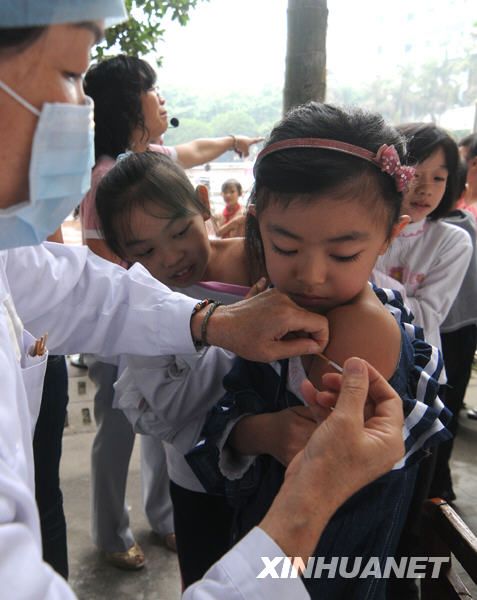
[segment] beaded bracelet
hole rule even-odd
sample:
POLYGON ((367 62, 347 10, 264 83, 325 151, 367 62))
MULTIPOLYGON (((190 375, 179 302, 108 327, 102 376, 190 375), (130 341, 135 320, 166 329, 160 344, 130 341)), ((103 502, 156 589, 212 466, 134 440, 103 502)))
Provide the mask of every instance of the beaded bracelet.
POLYGON ((219 301, 213 301, 210 305, 204 318, 201 325, 201 342, 202 346, 209 346, 207 339, 207 329, 208 323, 211 317, 215 311, 219 306, 223 305, 223 303, 219 301))
MULTIPOLYGON (((215 302, 213 299, 209 299, 207 298, 197 302, 197 303, 194 307, 191 316, 191 318, 200 311, 207 306, 210 305, 215 302)), ((194 340, 194 345, 196 350, 201 350, 204 346, 202 340, 194 340)))
POLYGON ((206 298, 198 302, 197 303, 194 307, 192 312, 191 317, 210 304, 211 304, 216 301, 215 300, 206 298))

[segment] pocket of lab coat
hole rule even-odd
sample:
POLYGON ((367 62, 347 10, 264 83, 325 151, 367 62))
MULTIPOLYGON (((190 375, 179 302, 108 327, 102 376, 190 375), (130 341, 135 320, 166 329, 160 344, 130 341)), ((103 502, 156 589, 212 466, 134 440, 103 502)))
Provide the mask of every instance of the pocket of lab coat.
POLYGON ((35 343, 35 338, 28 332, 24 329, 23 334, 23 348, 21 362, 21 366, 22 376, 28 400, 29 411, 31 418, 31 430, 33 435, 40 409, 43 389, 44 379, 47 364, 48 352, 46 352, 41 356, 30 356, 29 351, 35 343))

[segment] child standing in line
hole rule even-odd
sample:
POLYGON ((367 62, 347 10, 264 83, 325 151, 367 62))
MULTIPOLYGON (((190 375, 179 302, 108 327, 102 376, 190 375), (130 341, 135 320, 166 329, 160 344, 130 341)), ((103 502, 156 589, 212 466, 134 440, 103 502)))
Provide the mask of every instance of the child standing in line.
MULTIPOLYGON (((374 273, 376 278, 383 273, 399 281, 404 289, 405 301, 415 317, 415 322, 423 328, 425 338, 437 347, 441 347, 440 329, 458 293, 472 256, 472 244, 469 234, 462 229, 443 220, 457 199, 457 179, 459 155, 456 143, 446 131, 431 123, 410 123, 397 128, 408 141, 408 153, 410 162, 415 165, 416 171, 408 191, 404 195, 402 213, 410 216, 411 221, 393 242, 387 252, 378 259, 374 273)), ((424 500, 429 497, 431 482, 433 477, 437 452, 433 450, 421 464, 405 529, 399 544, 400 556, 419 556, 420 509, 424 500)), ((417 590, 413 580, 393 578, 389 586, 393 598, 413 597, 417 590)))
MULTIPOLYGON (((319 389, 333 388, 333 365, 340 365, 351 355, 363 357, 388 378, 403 400, 406 456, 393 470, 351 498, 332 518, 314 554, 329 564, 334 556, 361 557, 364 565, 369 557, 392 557, 405 518, 414 482, 416 465, 425 448, 449 437, 443 423, 448 415, 437 395, 442 364, 438 351, 422 341, 420 330, 412 326, 398 295, 371 287, 368 280, 376 260, 408 220, 400 216, 401 194, 414 170, 401 166, 404 146, 402 137, 377 115, 313 102, 291 111, 274 129, 267 144, 258 157, 255 167, 256 180, 246 237, 251 264, 303 308, 327 315, 331 339, 325 351, 327 358, 305 356, 268 365, 238 359, 224 381, 227 394, 210 413, 196 447, 186 458, 209 493, 225 494, 235 508, 235 537, 241 536, 260 521, 281 486, 286 465, 293 455, 282 455, 276 444, 282 436, 269 422, 268 415, 287 407, 299 407, 314 395, 304 382, 307 378, 319 389)), ((338 573, 328 579, 326 569, 319 578, 304 579, 312 598, 385 598, 385 579, 338 573)), ((322 408, 322 419, 328 411, 322 408)))
POLYGON ((462 157, 465 162, 467 174, 466 177, 466 191, 459 200, 457 206, 458 209, 463 209, 471 213, 477 220, 477 134, 474 133, 459 141, 459 150, 462 157))
MULTIPOLYGON (((453 416, 447 427, 455 438, 458 431, 458 417, 464 402, 465 393, 470 377, 477 341, 477 260, 475 224, 474 215, 466 210, 453 206, 445 218, 446 222, 460 227, 468 233, 472 241, 473 255, 464 277, 463 283, 449 312, 440 329, 443 355, 447 378, 447 385, 445 395, 445 403, 453 416)), ((428 497, 440 497, 451 503, 456 498, 451 478, 450 461, 454 438, 438 446, 435 469, 428 497)), ((458 207, 466 189, 466 165, 461 161, 458 172, 458 207)))
POLYGON ((407 303, 417 322, 424 330, 425 339, 440 348, 440 327, 449 311, 461 285, 472 255, 472 244, 468 233, 442 220, 457 199, 456 189, 459 155, 456 143, 444 130, 431 123, 416 123, 399 126, 399 131, 407 138, 409 158, 416 167, 416 173, 408 191, 404 195, 402 213, 410 216, 411 221, 393 242, 386 253, 377 259, 375 274, 383 273, 399 281, 404 287, 407 303))
MULTIPOLYGON (((127 264, 139 262, 155 277, 173 289, 197 298, 212 298, 227 304, 241 300, 249 291, 250 283, 243 239, 208 240, 205 224, 210 214, 206 187, 200 185, 195 191, 184 171, 167 157, 154 153, 128 154, 102 179, 97 191, 96 204, 104 238, 109 247, 127 264)), ((207 412, 223 395, 222 379, 232 366, 234 355, 219 348, 204 348, 201 352, 191 355, 156 357, 146 360, 139 357, 121 357, 127 365, 116 385, 115 407, 122 409, 136 431, 156 440, 165 440, 165 445, 179 561, 183 583, 185 587, 202 577, 209 567, 229 549, 232 513, 223 497, 208 495, 182 457, 196 442, 207 412)), ((313 422, 288 410, 282 419, 291 429, 297 420, 300 431, 308 438, 316 428, 313 422)))
POLYGON ((241 183, 235 179, 228 179, 222 184, 221 191, 225 203, 225 207, 221 215, 218 220, 219 227, 216 235, 221 238, 243 237, 245 232, 245 226, 244 209, 240 203, 240 199, 243 193, 241 183))

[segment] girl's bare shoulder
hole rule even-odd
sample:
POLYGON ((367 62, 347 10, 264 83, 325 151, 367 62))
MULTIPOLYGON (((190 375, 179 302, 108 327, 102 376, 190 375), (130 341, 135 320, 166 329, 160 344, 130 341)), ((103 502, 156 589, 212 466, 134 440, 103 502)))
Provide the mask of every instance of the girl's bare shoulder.
POLYGON ((226 283, 233 283, 239 285, 251 285, 247 263, 245 249, 244 238, 231 238, 229 239, 221 239, 211 240, 211 250, 212 248, 211 260, 213 263, 210 270, 215 275, 212 279, 226 283))
POLYGON ((337 307, 327 314, 330 331, 330 342, 326 350, 327 356, 342 365, 349 356, 358 356, 366 360, 371 364, 388 380, 395 371, 399 360, 401 345, 401 334, 400 327, 392 315, 382 304, 370 287, 369 292, 365 293, 353 303, 337 307))

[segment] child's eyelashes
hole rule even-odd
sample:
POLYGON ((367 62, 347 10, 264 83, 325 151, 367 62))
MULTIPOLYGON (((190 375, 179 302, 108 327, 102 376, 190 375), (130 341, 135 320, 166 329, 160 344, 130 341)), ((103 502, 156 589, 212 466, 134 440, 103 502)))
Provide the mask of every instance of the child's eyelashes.
POLYGON ((349 256, 345 256, 331 255, 331 257, 335 260, 339 262, 350 262, 355 261, 359 258, 360 252, 357 253, 349 256))
POLYGON ((272 248, 274 252, 283 256, 291 256, 296 254, 298 252, 295 250, 285 250, 280 248, 274 244, 272 244, 272 248))
MULTIPOLYGON (((360 257, 361 252, 357 252, 356 254, 344 256, 340 255, 329 255, 332 259, 338 262, 343 262, 341 263, 356 261, 360 257)), ((285 250, 279 247, 272 243, 272 248, 274 252, 282 256, 286 256, 288 257, 296 255, 299 252, 296 250, 285 250)))
POLYGON ((444 183, 448 180, 446 175, 437 175, 426 177, 421 174, 416 173, 411 183, 411 187, 416 186, 422 184, 440 183, 444 183))
POLYGON ((135 258, 143 258, 152 255, 153 251, 154 253, 154 248, 150 248, 146 250, 146 251, 138 253, 135 254, 135 258))
POLYGON ((179 238, 184 236, 188 231, 190 229, 191 223, 188 223, 185 228, 184 228, 177 233, 173 235, 173 238, 179 238))

